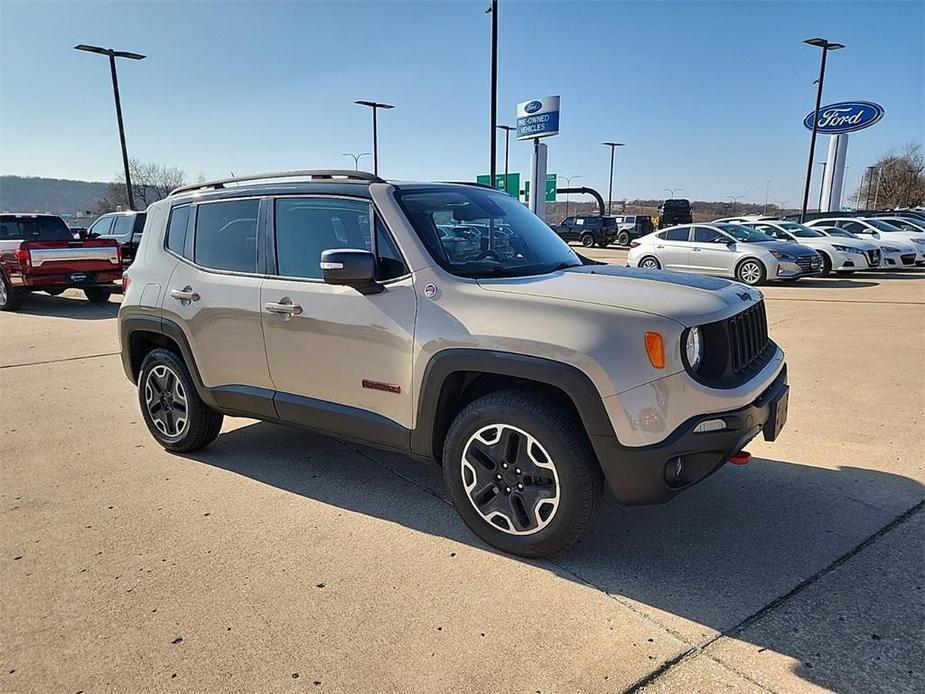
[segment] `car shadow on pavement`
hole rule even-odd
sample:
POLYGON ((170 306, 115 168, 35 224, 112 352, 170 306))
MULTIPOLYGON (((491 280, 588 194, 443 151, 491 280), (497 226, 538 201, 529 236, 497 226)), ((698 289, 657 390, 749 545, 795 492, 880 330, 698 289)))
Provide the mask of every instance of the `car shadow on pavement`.
POLYGON ((81 320, 102 320, 115 318, 118 312, 120 304, 111 300, 107 302, 93 305, 82 296, 51 296, 43 294, 34 293, 25 296, 21 306, 15 313, 21 314, 81 320))
MULTIPOLYGON (((547 560, 523 560, 568 580, 595 587, 634 610, 646 614, 693 647, 704 647, 722 633, 747 650, 745 660, 780 653, 797 661, 790 671, 807 682, 836 691, 925 691, 925 648, 919 638, 925 623, 925 554, 913 547, 903 561, 890 559, 873 587, 859 585, 849 590, 824 589, 827 572, 898 516, 922 501, 925 490, 917 481, 898 475, 856 467, 821 468, 758 458, 745 468, 731 465, 667 505, 623 508, 607 495, 590 534, 576 546, 547 560), (820 603, 777 626, 767 605, 776 605, 797 586, 824 592, 820 603)), ((327 504, 461 542, 483 551, 496 553, 468 531, 447 501, 440 469, 394 453, 377 451, 295 429, 259 422, 223 434, 213 445, 186 457, 327 504)), ((736 669, 748 673, 748 667, 737 663, 736 669)))

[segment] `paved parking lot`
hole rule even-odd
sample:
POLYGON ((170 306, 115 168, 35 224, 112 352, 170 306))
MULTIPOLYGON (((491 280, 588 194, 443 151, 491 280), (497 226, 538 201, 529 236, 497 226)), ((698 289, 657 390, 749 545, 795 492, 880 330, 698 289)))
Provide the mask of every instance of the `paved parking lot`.
MULTIPOLYGON (((777 443, 754 442, 752 465, 727 468, 666 506, 628 509, 607 503, 585 542, 551 560, 525 561, 495 552, 472 537, 445 499, 439 472, 404 458, 265 423, 226 417, 223 435, 209 448, 190 456, 168 455, 152 440, 141 419, 134 391, 121 372, 114 318, 119 304, 88 305, 77 292, 28 300, 20 314, 0 314, 0 692, 178 691, 459 692, 772 691, 925 692, 925 512, 925 271, 810 280, 765 288, 772 337, 787 350, 792 391, 789 425, 777 443)), ((625 253, 607 249, 589 254, 623 264, 625 253)))

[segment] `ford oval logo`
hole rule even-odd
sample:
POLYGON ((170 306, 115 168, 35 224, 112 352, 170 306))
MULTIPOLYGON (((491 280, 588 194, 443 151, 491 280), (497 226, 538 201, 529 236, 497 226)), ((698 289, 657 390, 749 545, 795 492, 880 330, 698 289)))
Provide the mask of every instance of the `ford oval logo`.
MULTIPOLYGON (((852 102, 840 102, 820 108, 818 112, 817 127, 817 132, 825 134, 842 134, 852 132, 866 128, 878 122, 884 116, 884 109, 876 103, 864 101, 854 101, 852 102)), ((804 119, 805 128, 812 130, 814 113, 809 113, 804 119)))
POLYGON ((535 113, 542 108, 542 101, 534 100, 527 103, 524 107, 525 113, 531 114, 535 113))

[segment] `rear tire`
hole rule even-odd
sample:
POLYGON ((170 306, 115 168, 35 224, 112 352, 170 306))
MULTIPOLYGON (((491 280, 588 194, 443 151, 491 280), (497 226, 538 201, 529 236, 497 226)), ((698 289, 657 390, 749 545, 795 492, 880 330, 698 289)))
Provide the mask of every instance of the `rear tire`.
POLYGON ((469 404, 455 418, 446 437, 443 452, 444 478, 453 503, 466 525, 485 542, 506 552, 528 557, 539 557, 562 551, 587 533, 603 488, 603 476, 578 420, 554 402, 527 390, 509 390, 488 394, 469 404))
POLYGON ((20 291, 11 287, 2 273, 0 273, 0 311, 7 311, 12 312, 17 310, 21 307, 23 295, 20 291))
POLYGON ((223 415, 207 406, 200 398, 183 360, 173 351, 160 348, 151 351, 143 361, 138 380, 138 395, 143 417, 149 430, 158 443, 167 450, 179 453, 191 452, 202 448, 216 439, 223 423, 223 415))
POLYGON ((109 301, 110 292, 104 288, 98 287, 85 287, 83 290, 88 301, 95 304, 104 303, 109 301))
POLYGON ((832 272, 832 262, 830 258, 827 254, 823 252, 819 252, 822 262, 822 267, 820 271, 820 276, 824 277, 828 275, 832 272))
POLYGON ((638 266, 639 268, 653 270, 660 270, 661 266, 659 260, 653 256, 646 256, 639 261, 638 266))
POLYGON ((583 246, 587 248, 593 247, 595 240, 593 234, 589 233, 585 233, 580 236, 580 241, 583 246))

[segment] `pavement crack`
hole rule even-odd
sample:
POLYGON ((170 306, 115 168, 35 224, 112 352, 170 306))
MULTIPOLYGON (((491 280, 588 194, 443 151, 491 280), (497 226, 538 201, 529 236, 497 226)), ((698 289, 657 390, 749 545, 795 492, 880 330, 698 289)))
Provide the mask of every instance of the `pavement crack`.
POLYGON ((121 355, 121 352, 117 352, 99 353, 95 354, 38 361, 5 365, 0 366, 0 370, 22 367, 51 364, 96 358, 121 355))

